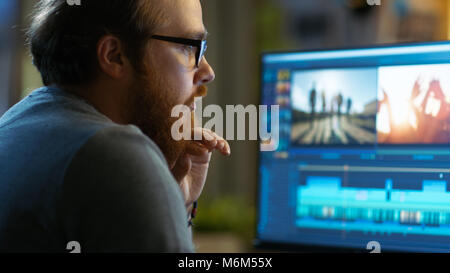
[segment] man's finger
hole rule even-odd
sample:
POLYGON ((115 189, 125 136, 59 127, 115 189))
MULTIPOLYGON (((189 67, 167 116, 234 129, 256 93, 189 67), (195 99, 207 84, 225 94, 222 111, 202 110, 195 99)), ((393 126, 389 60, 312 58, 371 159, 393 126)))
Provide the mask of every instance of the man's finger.
POLYGON ((231 154, 231 150, 229 145, 227 141, 223 138, 214 132, 208 129, 204 129, 204 135, 206 135, 211 139, 215 139, 217 142, 215 146, 211 149, 216 149, 220 151, 223 155, 227 156, 231 154))
POLYGON ((203 144, 205 147, 211 151, 216 148, 219 143, 219 139, 218 135, 211 131, 203 128, 198 127, 193 129, 193 135, 195 134, 200 135, 202 136, 200 140, 194 140, 195 142, 203 144))
POLYGON ((199 141, 203 140, 212 141, 216 139, 216 137, 214 136, 212 131, 204 128, 198 127, 196 127, 191 130, 191 138, 194 140, 199 141), (196 140, 195 138, 196 136, 200 136, 201 138, 200 140, 196 140))
POLYGON ((211 135, 212 133, 216 138, 218 141, 218 145, 217 143, 216 149, 218 149, 222 154, 227 156, 231 154, 231 150, 229 145, 227 141, 226 140, 215 133, 211 131, 211 135))
POLYGON ((192 155, 197 156, 203 156, 209 153, 210 152, 208 148, 207 148, 203 145, 197 142, 188 142, 185 148, 185 152, 192 155))
POLYGON ((203 135, 202 140, 198 141, 201 143, 210 150, 212 150, 216 147, 218 143, 218 139, 212 134, 207 131, 208 130, 203 130, 202 133, 203 135))

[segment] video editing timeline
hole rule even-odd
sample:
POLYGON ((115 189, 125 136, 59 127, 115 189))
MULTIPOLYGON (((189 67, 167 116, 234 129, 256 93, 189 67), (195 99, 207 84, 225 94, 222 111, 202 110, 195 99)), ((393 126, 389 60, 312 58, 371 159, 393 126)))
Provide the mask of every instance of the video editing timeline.
POLYGON ((276 152, 260 152, 259 195, 257 238, 260 242, 296 244, 300 246, 311 245, 365 249, 367 242, 374 240, 381 242, 383 250, 450 252, 450 125, 450 77, 450 42, 435 43, 388 46, 370 48, 304 52, 269 53, 262 56, 262 105, 280 104, 280 144, 276 152))
POLYGON ((297 218, 296 223, 298 227, 325 229, 342 229, 346 231, 358 231, 384 234, 399 233, 403 234, 446 235, 450 234, 450 194, 447 190, 447 182, 439 177, 448 176, 450 169, 437 169, 370 167, 340 166, 310 166, 299 166, 300 171, 307 174, 305 181, 298 186, 297 218), (358 183, 358 179, 364 179, 364 176, 371 176, 381 180, 385 177, 384 184, 380 181, 371 187, 365 183, 358 183), (419 174, 421 178, 412 190, 404 174, 419 174), (348 177, 336 176, 324 176, 331 172, 345 172, 348 177), (352 182, 346 183, 346 179, 352 182))

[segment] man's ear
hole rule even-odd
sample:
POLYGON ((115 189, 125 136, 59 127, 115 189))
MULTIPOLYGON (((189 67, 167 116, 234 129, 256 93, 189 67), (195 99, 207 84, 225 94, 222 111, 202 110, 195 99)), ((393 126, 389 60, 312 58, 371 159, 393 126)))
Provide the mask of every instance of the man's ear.
POLYGON ((121 41, 116 37, 112 35, 104 35, 99 41, 97 45, 97 57, 100 69, 103 72, 109 76, 117 79, 123 77, 125 74, 126 65, 129 63, 124 53, 123 47, 121 41))

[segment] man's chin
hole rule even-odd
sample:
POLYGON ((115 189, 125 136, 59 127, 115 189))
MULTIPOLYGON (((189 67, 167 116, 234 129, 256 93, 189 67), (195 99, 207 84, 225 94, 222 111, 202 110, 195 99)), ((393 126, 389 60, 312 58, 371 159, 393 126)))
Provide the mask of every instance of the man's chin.
POLYGON ((172 168, 184 151, 186 146, 186 140, 176 141, 171 134, 172 125, 179 119, 171 117, 171 112, 175 103, 171 102, 170 98, 163 94, 175 94, 175 90, 169 90, 164 86, 168 85, 164 83, 155 76, 153 81, 143 78, 137 79, 134 86, 130 89, 134 92, 131 92, 130 103, 128 109, 131 109, 131 119, 133 124, 140 128, 143 133, 156 143, 164 155, 170 168, 172 168))

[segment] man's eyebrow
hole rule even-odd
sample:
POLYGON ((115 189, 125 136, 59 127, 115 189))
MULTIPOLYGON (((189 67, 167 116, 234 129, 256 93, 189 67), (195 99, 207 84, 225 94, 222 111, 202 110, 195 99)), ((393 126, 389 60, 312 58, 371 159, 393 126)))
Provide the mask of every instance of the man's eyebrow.
POLYGON ((208 34, 209 34, 207 30, 204 31, 191 33, 191 35, 188 35, 194 39, 203 40, 207 38, 208 34))

